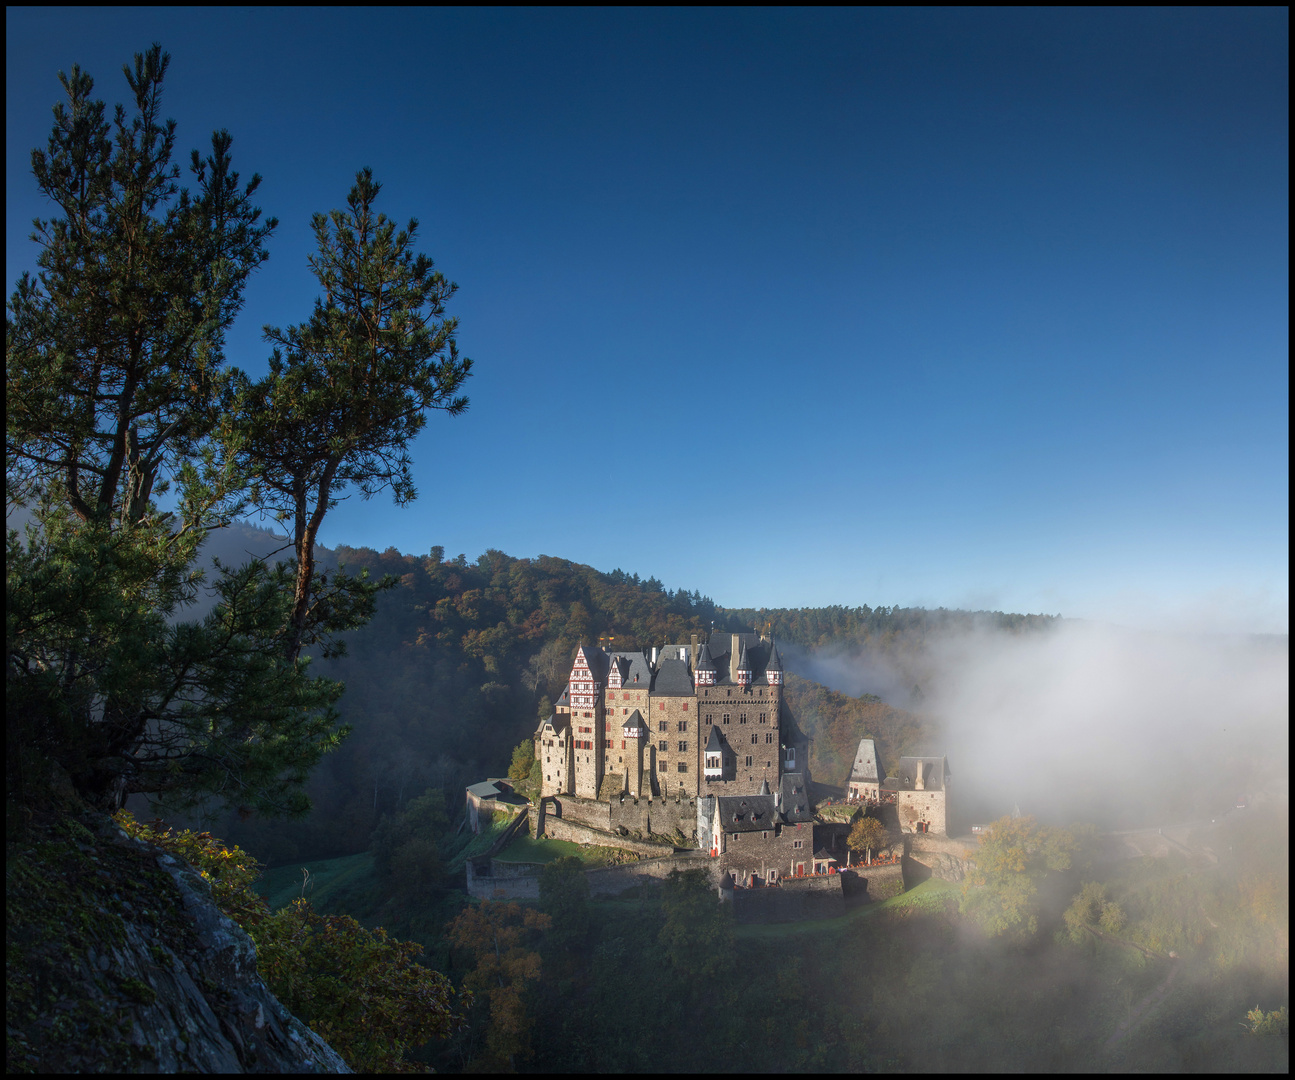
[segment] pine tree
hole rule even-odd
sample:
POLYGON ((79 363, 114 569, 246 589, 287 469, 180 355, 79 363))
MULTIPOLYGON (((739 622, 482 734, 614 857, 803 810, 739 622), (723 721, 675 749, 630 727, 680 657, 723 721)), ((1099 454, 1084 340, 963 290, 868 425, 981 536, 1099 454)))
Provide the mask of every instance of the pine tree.
POLYGON ((388 488, 399 506, 416 498, 408 446, 425 424, 428 409, 462 414, 469 402, 459 391, 471 372, 471 360, 459 357, 455 336, 458 320, 445 316, 445 303, 456 291, 425 254, 414 254, 417 221, 397 233, 395 224, 373 208, 381 187, 367 168, 359 172, 347 201, 348 210, 313 216, 318 251, 310 263, 324 291, 307 323, 282 329, 266 326, 265 338, 275 346, 268 376, 255 382, 242 378, 228 434, 257 489, 259 500, 292 526, 297 578, 286 646, 289 655, 318 639, 319 614, 328 610, 350 628, 342 612, 371 613, 371 592, 344 578, 315 577, 313 547, 324 517, 347 486, 357 487, 364 499, 388 488))
POLYGON ((343 687, 308 674, 307 646, 340 653, 339 634, 367 622, 382 582, 316 576, 312 548, 324 515, 348 483, 368 495, 389 486, 400 503, 414 498, 407 445, 432 407, 460 413, 468 403, 456 393, 471 367, 454 349, 454 321, 441 316, 454 287, 411 250, 414 226, 400 233, 369 210, 379 188, 365 172, 352 195, 351 216, 315 217, 321 252, 313 264, 327 295, 305 326, 266 333, 278 345, 268 377, 257 382, 224 364, 223 340, 275 224, 249 203, 260 177, 243 186, 231 168, 229 133, 214 133, 210 157, 191 156, 196 193, 178 189, 174 121, 161 121, 161 86, 170 59, 156 44, 126 69, 136 115, 118 105, 111 127, 88 75, 73 67, 47 149, 33 153, 33 175, 62 215, 36 224, 39 274, 22 276, 8 306, 6 476, 10 504, 30 507, 35 525, 7 535, 7 776, 10 792, 25 799, 57 765, 88 802, 115 810, 130 793, 158 794, 183 807, 215 795, 228 806, 297 815, 310 806, 302 788, 312 766, 345 736, 333 707, 343 687), (196 561, 202 537, 250 507, 278 511, 294 522, 296 560, 216 568, 213 611, 201 621, 182 621, 203 583, 196 561), (162 511, 155 500, 175 484, 173 507, 162 511))

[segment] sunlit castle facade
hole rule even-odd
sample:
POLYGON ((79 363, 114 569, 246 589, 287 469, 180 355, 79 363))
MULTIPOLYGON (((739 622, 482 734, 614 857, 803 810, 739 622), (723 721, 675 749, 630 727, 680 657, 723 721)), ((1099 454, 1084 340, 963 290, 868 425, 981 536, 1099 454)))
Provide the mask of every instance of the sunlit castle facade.
POLYGON ((806 745, 783 708, 783 664, 773 641, 756 634, 715 634, 706 642, 664 646, 649 653, 609 651, 582 645, 577 651, 565 693, 535 734, 536 756, 542 767, 541 796, 568 794, 605 801, 620 797, 685 796, 689 797, 754 795, 778 789, 786 773, 805 773, 806 745))

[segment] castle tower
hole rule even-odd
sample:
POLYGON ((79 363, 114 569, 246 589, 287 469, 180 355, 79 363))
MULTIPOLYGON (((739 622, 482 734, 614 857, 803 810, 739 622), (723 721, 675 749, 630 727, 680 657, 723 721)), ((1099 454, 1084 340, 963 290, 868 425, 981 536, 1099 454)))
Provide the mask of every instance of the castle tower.
POLYGON ((880 797, 880 778, 874 739, 866 737, 860 740, 847 786, 849 797, 861 799, 866 802, 877 802, 880 797))
POLYGON ((748 657, 745 641, 741 641, 736 670, 736 682, 741 687, 749 687, 751 683, 752 670, 748 657))
POLYGON ((545 721, 541 723, 535 737, 535 756, 541 767, 541 797, 570 792, 572 787, 572 764, 573 756, 569 715, 555 712, 545 721))
POLYGON ((783 686, 784 671, 780 656, 771 638, 770 643, 770 657, 766 667, 766 678, 769 686, 783 686))
POLYGON ((699 648, 695 673, 695 687, 714 686, 716 681, 717 671, 712 660, 708 644, 702 643, 699 648))
MULTIPOLYGON (((634 709, 624 721, 622 731, 624 747, 625 791, 637 799, 643 795, 644 757, 644 749, 648 735, 646 722, 638 709, 634 709)), ((646 794, 651 795, 650 788, 646 794)))
POLYGON ((592 799, 597 798, 604 767, 606 739, 603 729, 604 711, 601 679, 604 656, 600 650, 589 649, 588 654, 584 647, 579 646, 568 684, 570 700, 574 764, 574 795, 592 799))

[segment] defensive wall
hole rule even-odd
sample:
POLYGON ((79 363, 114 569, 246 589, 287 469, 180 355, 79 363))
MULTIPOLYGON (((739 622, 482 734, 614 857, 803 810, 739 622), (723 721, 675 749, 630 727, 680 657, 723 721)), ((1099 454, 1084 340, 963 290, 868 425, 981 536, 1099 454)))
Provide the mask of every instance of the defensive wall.
POLYGON ((564 794, 559 796, 546 796, 541 800, 536 818, 534 835, 557 836, 548 829, 548 823, 556 819, 636 840, 652 836, 671 837, 677 830, 687 843, 696 843, 697 808, 695 798, 690 796, 618 797, 606 802, 564 794))
POLYGON ((651 858, 670 855, 671 850, 668 844, 652 843, 625 837, 562 818, 546 816, 543 823, 543 836, 550 839, 564 840, 584 845, 598 845, 623 849, 651 858))
MULTIPOLYGON (((711 859, 703 852, 671 854, 610 867, 586 870, 592 898, 597 899, 617 896, 632 888, 668 877, 672 872, 701 868, 713 877, 716 869, 711 859)), ((487 873, 468 862, 467 889, 470 896, 480 899, 503 900, 534 900, 539 898, 539 877, 545 864, 535 863, 510 863, 492 859, 487 873)))

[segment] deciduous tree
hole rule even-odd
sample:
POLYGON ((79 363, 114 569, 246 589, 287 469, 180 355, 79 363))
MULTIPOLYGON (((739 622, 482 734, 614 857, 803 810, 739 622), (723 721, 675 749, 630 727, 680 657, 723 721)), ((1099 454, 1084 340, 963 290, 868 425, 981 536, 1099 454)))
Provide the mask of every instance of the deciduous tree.
POLYGON ((847 846, 852 850, 860 854, 878 849, 886 840, 886 829, 882 822, 876 818, 868 815, 863 815, 854 823, 847 837, 847 846))
POLYGON ((531 1030, 535 1021, 528 994, 541 976, 541 957, 535 946, 540 935, 552 926, 548 915, 516 903, 487 902, 464 909, 447 927, 448 938, 455 947, 467 951, 475 964, 465 979, 465 985, 486 1000, 489 1006, 489 1024, 486 1045, 495 1063, 512 1065, 531 1054, 531 1030))

